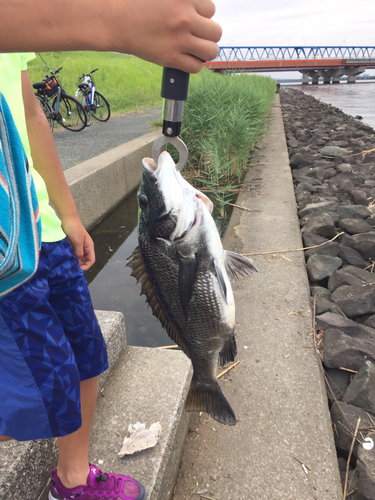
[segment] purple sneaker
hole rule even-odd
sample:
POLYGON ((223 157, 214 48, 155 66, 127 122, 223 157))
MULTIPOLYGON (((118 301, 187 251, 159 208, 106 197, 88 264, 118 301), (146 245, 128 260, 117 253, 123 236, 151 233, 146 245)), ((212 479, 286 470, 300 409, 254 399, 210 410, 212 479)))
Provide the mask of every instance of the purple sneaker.
POLYGON ((94 464, 90 464, 90 472, 87 481, 87 485, 79 486, 72 489, 68 489, 63 486, 56 473, 56 467, 52 470, 50 490, 48 500, 104 500, 108 499, 115 500, 146 500, 146 490, 142 485, 133 479, 127 476, 119 474, 112 474, 102 473, 94 464))

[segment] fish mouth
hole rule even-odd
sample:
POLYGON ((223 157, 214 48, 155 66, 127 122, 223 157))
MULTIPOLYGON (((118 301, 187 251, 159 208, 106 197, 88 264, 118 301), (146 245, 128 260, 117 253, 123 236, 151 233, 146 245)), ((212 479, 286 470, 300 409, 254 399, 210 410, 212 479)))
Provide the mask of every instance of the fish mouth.
POLYGON ((142 164, 145 172, 152 184, 158 183, 165 171, 167 176, 172 172, 174 175, 176 181, 178 182, 182 189, 194 192, 195 197, 201 200, 210 212, 212 214, 213 206, 212 201, 202 192, 196 189, 183 178, 179 171, 175 170, 175 165, 173 160, 168 152, 164 151, 159 155, 158 166, 152 158, 147 157, 142 160, 142 164), (173 170, 172 167, 172 162, 173 164, 173 170))

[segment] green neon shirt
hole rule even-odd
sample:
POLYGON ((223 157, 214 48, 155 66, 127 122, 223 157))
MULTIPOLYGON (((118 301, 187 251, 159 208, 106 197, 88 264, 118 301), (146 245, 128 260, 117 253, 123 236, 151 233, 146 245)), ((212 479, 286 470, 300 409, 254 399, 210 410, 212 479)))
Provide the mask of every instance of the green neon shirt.
POLYGON ((21 71, 27 70, 27 62, 35 58, 35 54, 31 53, 10 53, 8 54, 0 53, 0 91, 5 97, 9 106, 22 141, 31 169, 38 198, 42 225, 42 242, 52 242, 59 241, 66 236, 61 227, 61 222, 54 210, 50 204, 47 189, 44 181, 37 171, 33 167, 27 131, 22 93, 21 71))

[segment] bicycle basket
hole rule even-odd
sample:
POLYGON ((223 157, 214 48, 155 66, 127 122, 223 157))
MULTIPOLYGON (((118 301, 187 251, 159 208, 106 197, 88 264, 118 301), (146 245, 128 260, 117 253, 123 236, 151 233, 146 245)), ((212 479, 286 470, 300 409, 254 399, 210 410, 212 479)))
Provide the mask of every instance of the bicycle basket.
POLYGON ((58 84, 57 80, 55 76, 50 76, 43 79, 44 80, 42 81, 46 83, 46 86, 44 90, 45 94, 49 97, 51 97, 57 93, 58 89, 58 84))

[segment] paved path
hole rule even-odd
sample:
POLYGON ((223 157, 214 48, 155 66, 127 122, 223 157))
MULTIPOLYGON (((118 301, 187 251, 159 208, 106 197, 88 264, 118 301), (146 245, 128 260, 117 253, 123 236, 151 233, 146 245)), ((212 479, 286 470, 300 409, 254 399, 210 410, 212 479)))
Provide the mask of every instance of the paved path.
POLYGON ((136 113, 130 113, 112 118, 107 122, 101 123, 93 119, 93 123, 82 131, 76 133, 59 129, 58 131, 53 134, 55 142, 61 161, 64 170, 134 139, 152 131, 152 122, 161 118, 161 108, 153 108, 136 113))
POLYGON ((342 496, 335 449, 324 383, 313 345, 311 304, 303 252, 277 253, 286 249, 296 249, 302 247, 296 204, 278 95, 271 110, 269 130, 260 149, 254 157, 243 184, 248 189, 241 193, 236 203, 246 210, 235 208, 224 241, 224 248, 242 253, 260 252, 252 258, 260 273, 234 283, 234 294, 236 302, 236 329, 239 365, 219 380, 238 420, 234 427, 224 426, 205 415, 193 414, 173 500, 215 499, 220 500, 340 500, 342 496), (268 250, 276 253, 260 255, 268 250))

